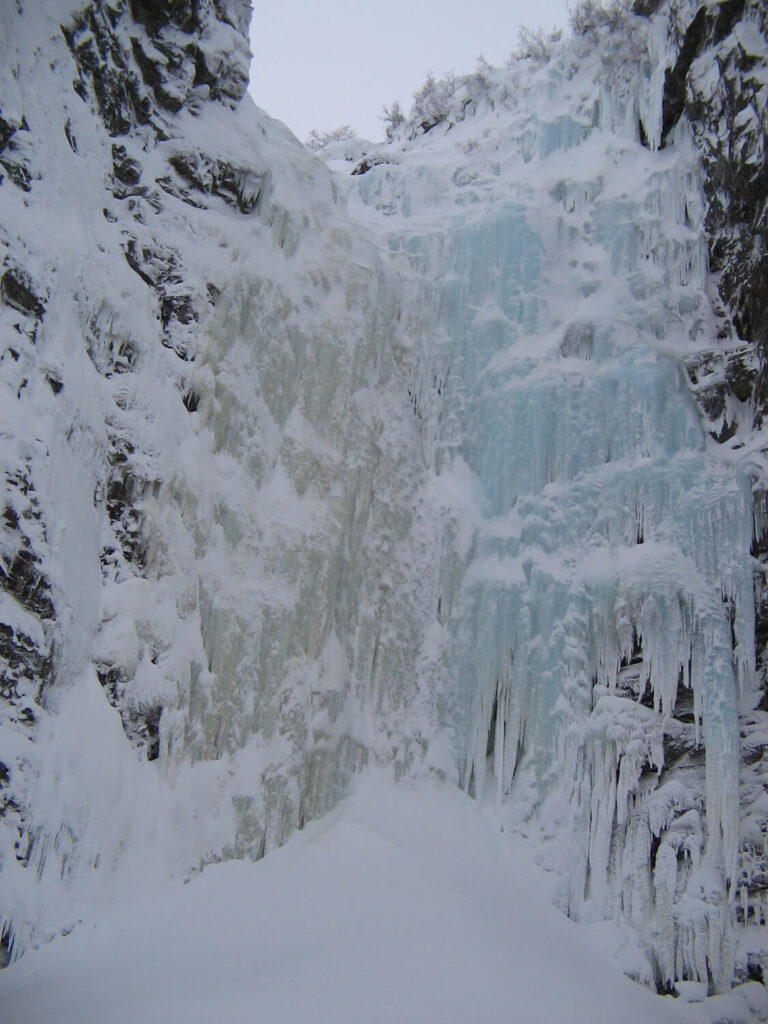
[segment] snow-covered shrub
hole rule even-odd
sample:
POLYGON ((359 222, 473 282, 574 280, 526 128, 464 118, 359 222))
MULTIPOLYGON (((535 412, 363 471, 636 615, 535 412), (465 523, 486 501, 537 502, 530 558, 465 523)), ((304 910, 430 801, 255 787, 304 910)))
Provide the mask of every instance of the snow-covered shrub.
POLYGON ((382 112, 381 119, 385 127, 385 134, 387 141, 391 141, 399 134, 405 123, 406 119, 398 101, 396 99, 388 108, 385 104, 382 108, 382 112))
POLYGON ((424 83, 413 95, 414 102, 409 119, 414 125, 413 134, 425 133, 446 119, 450 110, 451 102, 456 90, 456 77, 452 74, 448 74, 438 81, 430 70, 424 83))
POLYGON ((326 132, 319 132, 313 129, 310 133, 305 143, 308 149, 314 152, 318 152, 328 146, 330 143, 356 140, 358 137, 356 133, 349 125, 344 125, 326 132))
POLYGON ((581 36, 594 35, 602 26, 613 30, 621 28, 626 22, 631 13, 631 0, 610 0, 606 3, 601 0, 581 0, 569 11, 571 27, 574 35, 581 36))
POLYGON ((552 49, 555 43, 559 42, 562 37, 562 30, 555 29, 548 32, 542 28, 532 30, 524 24, 520 29, 518 35, 518 45, 510 56, 509 65, 513 64, 520 60, 531 59, 540 63, 548 63, 552 55, 552 49))

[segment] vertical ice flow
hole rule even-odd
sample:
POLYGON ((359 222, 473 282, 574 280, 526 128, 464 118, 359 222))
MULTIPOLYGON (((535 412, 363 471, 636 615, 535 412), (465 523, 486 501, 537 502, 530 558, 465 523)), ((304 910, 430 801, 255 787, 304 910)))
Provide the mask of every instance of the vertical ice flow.
POLYGON ((542 839, 543 856, 565 879, 559 902, 573 917, 627 919, 640 930, 660 985, 688 976, 727 986, 733 966, 727 889, 736 879, 738 845, 739 695, 752 679, 754 651, 751 484, 748 472, 711 440, 690 388, 686 363, 715 339, 697 157, 684 122, 665 151, 658 150, 661 95, 659 26, 649 26, 649 61, 621 73, 622 54, 603 53, 600 66, 574 66, 572 52, 531 77, 515 96, 497 92, 485 119, 467 120, 401 158, 404 167, 377 166, 358 181, 360 214, 386 232, 390 247, 422 282, 438 312, 438 325, 410 365, 427 458, 439 480, 471 479, 472 509, 455 503, 451 515, 471 529, 472 543, 463 555, 455 546, 445 557, 440 578, 459 582, 439 595, 450 636, 444 662, 452 693, 449 707, 462 785, 479 797, 492 790, 509 820, 542 839), (504 108, 504 132, 495 128, 494 104, 504 108), (640 146, 638 117, 654 144, 640 146))

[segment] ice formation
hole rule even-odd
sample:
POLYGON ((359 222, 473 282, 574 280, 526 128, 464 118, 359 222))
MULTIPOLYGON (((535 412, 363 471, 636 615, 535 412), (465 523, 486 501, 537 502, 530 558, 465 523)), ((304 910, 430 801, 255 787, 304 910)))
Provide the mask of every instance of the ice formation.
MULTIPOLYGON (((599 49, 585 39, 570 40, 543 62, 489 75, 471 116, 465 116, 471 80, 446 101, 441 115, 449 129, 406 144, 392 162, 368 156, 353 178, 362 216, 430 287, 436 326, 410 371, 428 459, 438 478, 471 480, 472 505, 444 509, 473 539, 464 553, 451 545, 437 606, 450 638, 444 658, 461 783, 473 794, 492 786, 508 821, 537 835, 543 857, 562 877, 559 905, 578 920, 627 920, 637 929, 660 988, 685 978, 727 989, 736 959, 765 962, 761 937, 735 948, 731 921, 745 850, 739 811, 740 717, 756 706, 753 486, 759 468, 741 430, 724 431, 750 413, 732 393, 713 416, 695 369, 712 360, 714 339, 727 334, 713 298, 705 226, 706 202, 700 157, 688 120, 682 119, 662 138, 663 77, 654 61, 668 44, 673 17, 666 11, 650 22, 627 19, 622 43, 606 31, 599 49)), ((743 922, 763 923, 765 908, 759 882, 744 899, 743 922)), ((757 48, 759 14, 754 8, 742 35, 765 58, 765 38, 757 48)))
POLYGON ((351 140, 326 149, 330 171, 245 98, 247 3, 204 3, 166 16, 141 4, 59 3, 38 11, 2 10, 1 228, 5 508, 1 539, 3 695, 0 917, 8 953, 73 924, 85 888, 235 857, 259 857, 334 804, 366 763, 392 764, 397 777, 433 772, 496 804, 504 826, 524 833, 559 881, 556 903, 578 921, 633 928, 643 953, 629 970, 661 989, 705 981, 714 993, 766 968, 765 825, 761 561, 766 523, 760 432, 759 359, 740 319, 735 332, 711 269, 713 236, 740 252, 740 227, 713 228, 715 140, 705 154, 706 120, 676 106, 674 69, 715 107, 715 61, 751 68, 754 117, 739 116, 758 163, 766 50, 764 14, 756 2, 727 13, 686 3, 608 18, 510 63, 459 80, 382 147, 351 140))
MULTIPOLYGON (((216 100, 175 64, 180 27, 150 29, 121 8, 116 27, 99 3, 79 15, 65 4, 35 13, 3 9, 1 33, 8 56, 3 116, 25 143, 29 188, 3 182, 5 495, 3 620, 10 636, 2 759, 10 789, 2 830, 4 935, 18 953, 30 935, 56 931, 77 915, 79 886, 113 870, 185 870, 222 857, 259 856, 333 804, 371 752, 406 765, 428 716, 408 713, 419 691, 410 678, 421 588, 409 578, 417 538, 409 533, 417 458, 416 432, 392 357, 393 287, 380 256, 342 213, 331 176, 279 123, 226 95, 216 100), (93 116, 98 104, 109 117, 137 120, 130 132, 93 116), (392 721, 389 738, 372 727, 378 710, 392 721), (158 65, 142 78, 141 45, 158 65), (42 73, 53 77, 49 89, 37 88, 42 73)), ((200 65, 215 66, 217 44, 230 49, 235 28, 206 8, 196 31, 180 36, 200 65)))

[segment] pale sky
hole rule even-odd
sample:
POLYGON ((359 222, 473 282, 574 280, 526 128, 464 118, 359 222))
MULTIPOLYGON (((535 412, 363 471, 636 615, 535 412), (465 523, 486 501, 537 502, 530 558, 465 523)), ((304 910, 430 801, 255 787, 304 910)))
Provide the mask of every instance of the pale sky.
POLYGON ((430 69, 438 77, 449 71, 461 74, 473 71, 480 53, 492 64, 502 64, 517 44, 519 27, 568 27, 567 0, 343 0, 255 0, 251 34, 252 63, 250 92, 258 105, 287 124, 303 142, 312 128, 323 132, 348 123, 360 135, 376 140, 382 138, 381 107, 397 99, 406 114, 410 108, 413 92, 420 87, 430 69))

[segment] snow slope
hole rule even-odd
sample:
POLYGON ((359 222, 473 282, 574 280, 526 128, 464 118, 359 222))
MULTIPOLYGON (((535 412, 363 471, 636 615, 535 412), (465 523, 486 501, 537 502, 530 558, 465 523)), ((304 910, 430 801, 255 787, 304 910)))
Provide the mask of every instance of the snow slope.
POLYGON ((3 974, 0 1022, 111 1024, 203 1024, 215 1019, 232 1024, 256 1020, 266 1024, 353 1024, 505 1022, 588 1022, 595 1024, 670 1024, 708 1019, 676 1000, 655 996, 625 978, 585 941, 580 928, 560 915, 541 893, 536 871, 481 813, 477 804, 444 784, 409 790, 375 776, 359 786, 356 794, 261 862, 217 865, 184 882, 130 896, 130 902, 89 914, 84 926, 48 947, 28 953, 3 974))

